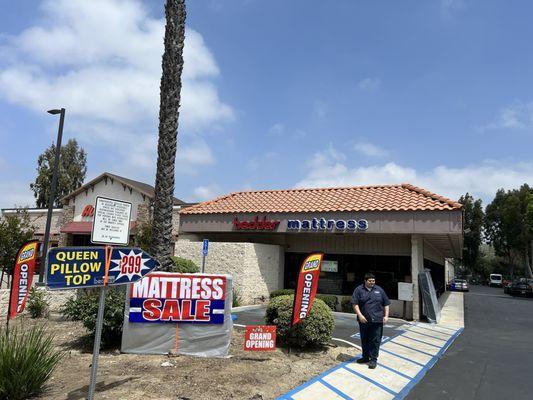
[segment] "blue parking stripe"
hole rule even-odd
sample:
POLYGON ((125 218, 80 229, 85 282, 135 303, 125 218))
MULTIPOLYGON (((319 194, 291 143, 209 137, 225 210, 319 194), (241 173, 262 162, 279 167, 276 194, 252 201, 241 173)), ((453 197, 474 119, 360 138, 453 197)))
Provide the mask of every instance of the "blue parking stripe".
POLYGON ((394 369, 388 366, 378 362, 378 364, 379 366, 392 372, 410 381, 413 379, 413 378, 394 369))
POLYGON ((405 331, 407 334, 407 332, 411 332, 416 334, 424 336, 438 340, 443 341, 441 342, 446 342, 446 339, 444 339, 433 336, 423 333, 421 333, 416 331, 410 330, 405 331))
MULTIPOLYGON (((307 382, 280 396, 275 400, 293 400, 293 395, 300 392, 314 383, 318 382, 326 387, 344 399, 353 400, 353 399, 332 385, 323 380, 324 378, 339 369, 342 368, 380 388, 390 394, 394 396, 394 400, 401 400, 405 398, 409 392, 433 366, 465 328, 458 328, 455 332, 448 340, 445 340, 414 331, 407 330, 406 332, 410 332, 429 337, 445 342, 436 355, 431 355, 416 349, 411 349, 428 355, 432 357, 427 363, 423 364, 383 348, 379 349, 383 352, 399 358, 418 366, 422 367, 415 377, 413 378, 382 364, 380 366, 408 380, 408 383, 403 387, 401 391, 397 393, 368 377, 348 368, 346 366, 361 357, 359 356, 355 357, 341 364, 326 371, 307 382)), ((391 342, 398 345, 409 348, 399 343, 391 342)), ((403 336, 403 332, 402 334, 397 337, 403 336)))
POLYGON ((292 399, 292 395, 296 394, 309 386, 314 383, 321 380, 324 377, 330 374, 348 364, 362 357, 360 356, 356 356, 330 369, 325 371, 317 376, 306 382, 296 387, 290 391, 276 398, 276 400, 283 400, 292 399))
POLYGON ((420 353, 428 356, 433 357, 434 355, 435 354, 428 353, 424 351, 417 349, 413 347, 409 346, 399 343, 396 342, 392 340, 390 342, 392 343, 406 348, 420 353))
POLYGON ((320 379, 319 382, 338 395, 343 398, 347 400, 353 400, 353 398, 347 395, 332 385, 327 382, 324 379, 320 379))
POLYGON ((452 337, 451 336, 441 349, 418 373, 397 395, 393 400, 401 400, 405 398, 410 391, 424 376, 434 365, 442 356, 447 349, 460 334, 465 328, 459 328, 452 337))
POLYGON ((403 356, 395 353, 386 349, 380 348, 380 351, 387 353, 402 359, 406 361, 410 362, 421 367, 423 367, 426 365, 421 363, 420 363, 403 356))
POLYGON ((401 335, 401 337, 414 341, 430 346, 441 349, 441 346, 433 344, 417 339, 409 337, 404 334, 405 335, 401 335))
POLYGON ((373 384, 383 390, 394 396, 396 396, 398 393, 381 384, 366 376, 356 371, 350 369, 345 366, 343 368, 353 374, 360 377, 365 380, 373 384))

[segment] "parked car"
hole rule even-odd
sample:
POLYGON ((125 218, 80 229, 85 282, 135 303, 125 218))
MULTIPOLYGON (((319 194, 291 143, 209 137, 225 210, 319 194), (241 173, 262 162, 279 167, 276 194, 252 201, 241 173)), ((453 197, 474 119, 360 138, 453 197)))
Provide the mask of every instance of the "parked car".
POLYGON ((450 282, 450 283, 448 287, 450 291, 469 291, 468 282, 464 279, 455 279, 450 282))
POLYGON ((489 279, 489 286, 492 287, 502 287, 503 285, 503 278, 501 274, 490 274, 489 279))
POLYGON ((513 283, 512 281, 507 281, 509 282, 504 283, 504 293, 506 294, 510 294, 510 290, 513 283))
POLYGON ((522 278, 514 282, 509 288, 509 293, 513 296, 524 296, 526 297, 533 296, 533 280, 530 280, 522 278))

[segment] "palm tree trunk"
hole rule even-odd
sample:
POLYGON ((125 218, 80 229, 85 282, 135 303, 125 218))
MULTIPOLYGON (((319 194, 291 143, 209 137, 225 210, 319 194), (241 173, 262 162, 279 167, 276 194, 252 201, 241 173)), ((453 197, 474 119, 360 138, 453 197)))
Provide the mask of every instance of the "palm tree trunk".
POLYGON ((183 67, 183 51, 185 36, 185 21, 186 17, 185 0, 168 0, 165 7, 166 21, 164 44, 164 52, 162 62, 162 75, 160 89, 160 103, 158 153, 154 203, 153 232, 151 251, 152 255, 160 262, 162 270, 170 270, 172 266, 171 254, 172 238, 172 215, 174 196, 175 170, 175 162, 177 147, 177 135, 180 100, 182 83, 181 78, 183 67))

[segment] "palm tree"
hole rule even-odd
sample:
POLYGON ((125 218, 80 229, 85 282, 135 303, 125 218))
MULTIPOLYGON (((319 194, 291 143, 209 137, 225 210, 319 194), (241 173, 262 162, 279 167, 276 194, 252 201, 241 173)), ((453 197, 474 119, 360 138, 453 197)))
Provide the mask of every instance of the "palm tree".
POLYGON ((160 87, 160 103, 158 153, 154 203, 153 230, 151 253, 160 262, 162 270, 170 270, 172 265, 171 254, 172 216, 174 195, 175 171, 175 162, 177 146, 177 135, 180 100, 182 83, 181 78, 184 63, 183 54, 185 35, 185 21, 186 17, 185 0, 168 0, 165 7, 166 21, 164 44, 164 52, 162 62, 162 75, 160 87))

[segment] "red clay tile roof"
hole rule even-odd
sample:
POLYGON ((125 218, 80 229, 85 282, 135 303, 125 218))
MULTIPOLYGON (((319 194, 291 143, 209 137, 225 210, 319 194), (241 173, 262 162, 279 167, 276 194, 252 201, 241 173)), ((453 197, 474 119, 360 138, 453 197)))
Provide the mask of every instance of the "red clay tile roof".
POLYGON ((305 189, 271 190, 240 192, 233 193, 183 209, 179 213, 187 214, 253 213, 257 212, 266 213, 323 212, 329 212, 386 211, 405 211, 456 210, 461 209, 462 205, 446 198, 406 183, 399 185, 389 185, 331 188, 305 189))

